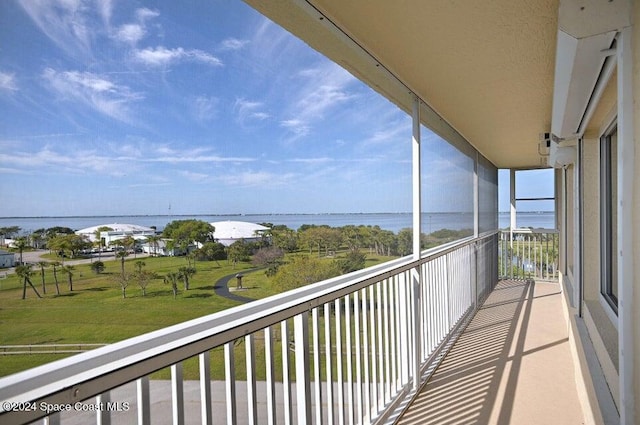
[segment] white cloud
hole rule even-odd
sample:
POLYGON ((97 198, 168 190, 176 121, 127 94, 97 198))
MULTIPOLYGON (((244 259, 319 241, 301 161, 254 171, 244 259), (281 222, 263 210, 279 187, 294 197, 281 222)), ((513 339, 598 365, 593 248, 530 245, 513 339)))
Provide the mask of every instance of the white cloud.
POLYGON ((302 71, 298 74, 305 82, 298 94, 296 101, 294 102, 295 108, 302 119, 309 119, 322 118, 328 110, 339 106, 354 97, 353 95, 348 92, 347 87, 356 81, 354 77, 338 65, 329 61, 324 61, 319 67, 307 69, 302 71))
POLYGON ((101 16, 106 26, 109 26, 112 14, 113 5, 112 4, 112 0, 96 0, 98 9, 101 16))
POLYGON ((127 24, 120 26, 115 35, 115 38, 121 41, 134 45, 143 38, 146 32, 143 26, 139 24, 127 24))
POLYGON ((69 71, 59 72, 50 68, 46 68, 42 75, 52 90, 66 99, 80 102, 105 115, 124 122, 130 122, 130 110, 129 106, 132 102, 142 99, 141 95, 132 91, 126 86, 119 85, 102 76, 87 72, 69 71))
POLYGON ((218 112, 218 108, 219 100, 215 97, 211 97, 199 96, 191 103, 196 119, 201 122, 209 121, 213 119, 217 116, 218 112))
MULTIPOLYGON (((60 48, 76 58, 79 54, 91 55, 91 36, 92 32, 89 13, 94 9, 91 1, 85 0, 21 0, 20 4, 39 29, 46 35, 60 48)), ((101 10, 102 14, 109 14, 110 8, 106 6, 110 3, 103 1, 101 10)))
POLYGON ((0 72, 0 90, 14 91, 18 89, 15 78, 15 74, 11 73, 8 73, 0 72))
MULTIPOLYGON (((34 169, 40 172, 47 169, 77 174, 92 173, 96 173, 112 175, 122 175, 122 168, 120 165, 122 160, 118 158, 113 158, 106 155, 100 154, 93 150, 80 149, 63 152, 54 150, 49 147, 44 147, 37 151, 33 152, 28 152, 20 151, 9 153, 0 154, 0 164, 4 163, 11 164, 15 167, 21 167, 21 169, 34 169)), ((133 170, 133 167, 128 167, 129 170, 133 170)))
POLYGON ((249 43, 249 41, 247 40, 241 40, 234 38, 230 38, 223 40, 220 44, 220 49, 222 50, 229 51, 233 51, 242 49, 245 45, 249 43))
POLYGON ((146 28, 148 20, 160 16, 159 12, 146 8, 140 8, 135 11, 136 18, 135 22, 124 24, 119 27, 113 36, 116 39, 134 46, 141 40, 144 38, 147 33, 147 29, 146 28))
POLYGON ((143 22, 149 19, 155 18, 159 16, 161 14, 157 11, 156 11, 146 8, 140 8, 136 10, 136 16, 138 20, 143 22))
POLYGON ((280 125, 288 130, 294 134, 294 138, 297 139, 305 136, 309 134, 311 129, 310 125, 306 121, 299 119, 292 119, 288 120, 280 121, 280 125))
POLYGON ((209 175, 208 174, 191 172, 192 171, 184 171, 184 170, 179 172, 179 174, 191 181, 196 182, 202 182, 208 179, 209 175))
POLYGON ((150 66, 168 66, 179 61, 188 60, 198 62, 214 66, 221 66, 224 64, 219 59, 212 55, 197 49, 186 50, 181 47, 172 49, 168 49, 162 46, 154 48, 148 48, 134 51, 133 56, 135 60, 150 66))
POLYGON ((244 171, 236 174, 230 173, 218 178, 225 184, 231 186, 251 187, 260 186, 269 186, 269 187, 289 184, 297 178, 294 173, 272 173, 264 171, 244 171))
POLYGON ((234 104, 234 110, 237 114, 237 119, 239 123, 243 125, 251 122, 262 121, 270 117, 268 113, 263 110, 264 106, 262 102, 248 100, 243 98, 238 98, 234 104))
POLYGON ((326 119, 327 115, 336 111, 347 102, 355 98, 355 95, 349 92, 349 86, 356 81, 354 77, 337 65, 324 59, 316 68, 307 68, 297 73, 292 84, 299 83, 291 90, 292 96, 287 102, 289 106, 284 112, 285 117, 280 124, 291 132, 288 142, 295 141, 308 135, 318 122, 326 119))

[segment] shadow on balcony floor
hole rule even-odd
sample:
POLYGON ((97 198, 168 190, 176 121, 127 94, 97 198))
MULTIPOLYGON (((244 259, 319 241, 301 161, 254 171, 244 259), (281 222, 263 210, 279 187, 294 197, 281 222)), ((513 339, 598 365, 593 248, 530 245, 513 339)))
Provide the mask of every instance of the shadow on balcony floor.
POLYGON ((440 425, 463 424, 584 424, 584 419, 576 388, 573 363, 568 342, 568 329, 562 310, 562 295, 558 284, 507 280, 499 283, 470 323, 414 402, 400 419, 399 424, 436 424, 440 425))

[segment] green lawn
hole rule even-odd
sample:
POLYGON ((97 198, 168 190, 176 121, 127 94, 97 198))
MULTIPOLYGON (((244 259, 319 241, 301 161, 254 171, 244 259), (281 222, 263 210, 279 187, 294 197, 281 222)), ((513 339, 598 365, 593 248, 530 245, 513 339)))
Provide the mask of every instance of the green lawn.
MULTIPOLYGON (((196 263, 197 273, 190 279, 190 291, 184 291, 180 281, 178 298, 173 298, 171 287, 158 278, 147 286, 147 295, 143 298, 141 289, 134 282, 126 289, 127 297, 123 300, 121 288, 112 276, 120 272, 120 261, 105 262, 105 271, 98 276, 90 270, 90 265, 76 265, 73 277, 74 291, 69 293, 66 274, 58 273, 61 295, 56 296, 52 268, 44 269, 47 292, 40 300, 29 287, 26 300, 22 300, 22 284, 16 275, 10 275, 5 279, 0 280, 0 345, 90 343, 111 343, 226 309, 239 304, 218 296, 214 292, 214 286, 219 278, 253 267, 248 263, 240 263, 235 268, 225 261, 196 263)), ((0 355, 0 377, 62 358, 62 355, 35 354, 31 355, 0 355)), ((269 280, 262 270, 244 274, 243 285, 247 289, 236 294, 246 297, 257 299, 273 295, 269 280)), ((187 265, 184 257, 143 258, 146 269, 162 275, 187 265)), ((222 348, 212 350, 212 376, 216 379, 223 377, 222 348)), ((197 379, 197 358, 186 361, 184 373, 187 379, 197 379)), ((391 257, 367 256, 367 266, 389 261, 391 257)), ((38 268, 34 268, 33 284, 42 292, 40 272, 38 268)), ((244 344, 238 344, 236 360, 244 362, 244 344)), ((136 259, 130 258, 126 261, 126 269, 133 272, 136 259)), ((169 372, 161 371, 153 376, 157 378, 166 378, 169 372)), ((257 341, 258 354, 263 345, 257 341)))

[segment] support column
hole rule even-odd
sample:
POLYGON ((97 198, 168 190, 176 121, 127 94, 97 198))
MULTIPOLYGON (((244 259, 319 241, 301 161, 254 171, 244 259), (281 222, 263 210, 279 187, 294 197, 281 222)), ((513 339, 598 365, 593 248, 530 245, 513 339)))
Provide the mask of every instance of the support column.
POLYGON ((412 121, 413 125, 412 130, 412 173, 413 203, 413 257, 415 260, 419 259, 421 250, 420 246, 421 224, 421 166, 420 125, 420 102, 418 98, 414 97, 412 116, 412 121))
POLYGON ((510 247, 513 248, 513 231, 516 227, 516 178, 514 169, 510 169, 510 247))
POLYGON ((618 313, 619 347, 620 407, 620 424, 625 425, 636 424, 634 383, 635 369, 634 360, 640 353, 634 353, 634 325, 633 320, 634 268, 633 238, 635 233, 633 215, 634 170, 635 162, 632 79, 633 53, 631 45, 632 27, 626 27, 618 35, 617 46, 618 150, 617 160, 618 164, 617 187, 618 191, 617 222, 618 243, 616 255, 618 255, 618 313))
MULTIPOLYGON (((418 261, 421 257, 421 203, 421 157, 420 134, 420 101, 416 95, 413 102, 412 115, 413 128, 412 137, 412 155, 413 171, 412 175, 413 199, 413 259, 418 261)), ((421 266, 418 266, 411 274, 412 278, 413 294, 413 334, 414 338, 413 345, 413 388, 417 390, 420 385, 421 341, 422 334, 421 309, 421 299, 422 277, 421 266)))

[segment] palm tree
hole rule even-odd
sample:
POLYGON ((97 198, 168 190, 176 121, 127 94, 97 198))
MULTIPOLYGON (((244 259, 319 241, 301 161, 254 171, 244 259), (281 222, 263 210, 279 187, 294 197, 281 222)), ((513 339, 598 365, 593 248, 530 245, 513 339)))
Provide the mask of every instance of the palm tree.
POLYGON ((125 250, 121 250, 116 253, 115 257, 120 259, 121 261, 121 273, 124 274, 125 272, 125 258, 129 255, 127 251, 125 250))
POLYGON ((26 299, 26 294, 27 284, 31 287, 38 297, 38 298, 42 298, 35 287, 32 283, 30 278, 33 274, 33 272, 30 265, 20 265, 15 268, 16 275, 23 279, 23 287, 22 300, 26 299))
POLYGON ((114 230, 110 227, 106 226, 102 226, 95 230, 94 235, 96 239, 97 240, 93 243, 98 247, 98 258, 101 259, 101 256, 102 250, 104 246, 104 241, 101 237, 101 233, 105 231, 112 231, 114 230))
POLYGON ((180 277, 183 279, 184 283, 184 287, 185 291, 190 289, 189 288, 189 281, 190 277, 194 275, 196 271, 195 267, 181 267, 179 270, 180 277))
POLYGON ((67 265, 62 267, 61 271, 68 276, 69 290, 69 291, 73 292, 73 272, 75 269, 72 265, 67 265))
POLYGON ((48 267, 49 263, 45 261, 40 261, 36 264, 40 267, 41 278, 42 282, 42 288, 43 294, 46 294, 45 277, 45 273, 44 269, 48 267))
POLYGON ((55 262, 51 262, 50 265, 53 269, 54 278, 56 289, 56 295, 60 295, 59 285, 58 281, 57 272, 57 267, 61 267, 61 263, 57 261, 53 261, 55 262))
POLYGON ((144 266, 146 265, 144 261, 140 260, 137 260, 135 263, 135 267, 137 271, 137 272, 141 272, 144 266))
POLYGON ((172 286, 172 288, 174 299, 176 298, 178 290, 177 287, 177 282, 180 278, 181 276, 179 272, 168 272, 164 277, 164 282, 166 283, 170 283, 172 286))
POLYGON ((23 250, 29 246, 27 237, 18 237, 17 239, 16 237, 14 244, 19 251, 20 265, 24 264, 23 261, 23 250))
POLYGON ((159 242, 161 241, 161 237, 162 236, 158 235, 147 236, 146 242, 150 245, 148 246, 153 247, 153 255, 157 257, 157 250, 159 246, 159 242))

